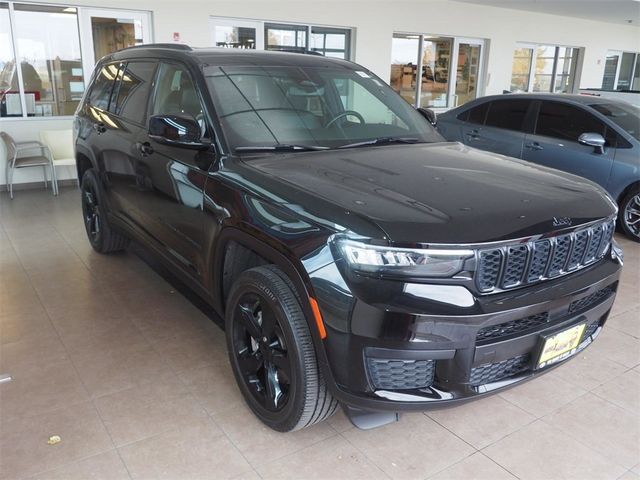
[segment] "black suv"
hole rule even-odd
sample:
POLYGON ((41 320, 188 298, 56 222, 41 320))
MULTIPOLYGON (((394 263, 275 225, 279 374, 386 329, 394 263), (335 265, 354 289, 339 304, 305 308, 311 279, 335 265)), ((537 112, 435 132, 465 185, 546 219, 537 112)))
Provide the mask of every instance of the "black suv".
POLYGON ((394 420, 400 410, 422 410, 482 396, 543 373, 589 345, 600 332, 614 301, 622 262, 621 252, 612 239, 617 206, 600 187, 583 178, 444 141, 425 118, 367 69, 346 61, 302 54, 149 45, 116 52, 100 61, 75 117, 74 132, 84 220, 91 245, 102 254, 123 249, 134 238, 163 260, 174 273, 224 317, 230 361, 238 384, 249 406, 264 423, 280 432, 298 429, 328 418, 341 402, 354 424, 366 428, 394 420))

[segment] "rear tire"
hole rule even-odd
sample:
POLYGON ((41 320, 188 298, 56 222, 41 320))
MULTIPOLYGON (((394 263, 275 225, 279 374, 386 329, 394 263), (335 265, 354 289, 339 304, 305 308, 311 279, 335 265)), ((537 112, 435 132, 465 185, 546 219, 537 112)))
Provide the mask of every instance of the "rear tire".
POLYGON ((623 232, 633 241, 640 242, 640 186, 635 186, 627 193, 620 203, 619 208, 618 223, 623 232))
POLYGON ((274 430, 285 432, 301 429, 323 421, 335 413, 338 404, 329 391, 318 365, 309 326, 298 299, 286 274, 273 265, 264 265, 243 272, 231 288, 226 314, 226 336, 231 365, 238 385, 249 407, 260 420, 274 430))
POLYGON ((98 252, 104 254, 110 253, 126 249, 130 242, 129 238, 114 230, 109 223, 106 214, 106 210, 104 202, 104 196, 96 174, 93 169, 87 169, 83 175, 81 185, 82 205, 83 219, 88 239, 94 249, 98 252))

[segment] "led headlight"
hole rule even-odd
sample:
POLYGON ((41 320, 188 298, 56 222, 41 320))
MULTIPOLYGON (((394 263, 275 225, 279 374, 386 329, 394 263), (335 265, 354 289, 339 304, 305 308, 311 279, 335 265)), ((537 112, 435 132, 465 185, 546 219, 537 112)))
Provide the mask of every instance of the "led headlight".
POLYGON ((360 271, 380 274, 443 278, 450 277, 462 271, 465 260, 474 256, 474 252, 470 250, 452 249, 414 249, 376 246, 349 240, 339 241, 339 245, 344 257, 353 269, 360 271))

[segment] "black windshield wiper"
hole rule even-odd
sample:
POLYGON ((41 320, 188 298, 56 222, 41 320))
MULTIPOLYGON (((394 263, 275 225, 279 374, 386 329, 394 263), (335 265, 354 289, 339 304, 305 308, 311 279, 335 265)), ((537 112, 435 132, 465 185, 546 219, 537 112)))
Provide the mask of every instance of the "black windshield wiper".
POLYGON ((413 137, 382 137, 374 139, 355 143, 353 143, 339 146, 338 148, 354 148, 363 146, 378 145, 390 144, 397 143, 407 143, 405 144, 419 143, 420 139, 413 137))
POLYGON ((308 145, 286 144, 274 144, 276 145, 252 146, 240 146, 233 149, 237 152, 256 152, 267 151, 282 152, 305 151, 313 151, 326 150, 330 148, 323 146, 308 145))

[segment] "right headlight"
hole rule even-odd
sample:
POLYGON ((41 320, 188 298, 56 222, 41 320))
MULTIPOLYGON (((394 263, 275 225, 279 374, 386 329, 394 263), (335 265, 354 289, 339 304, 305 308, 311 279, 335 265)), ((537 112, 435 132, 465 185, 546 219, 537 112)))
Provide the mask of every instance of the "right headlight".
POLYGON ((345 259, 354 270, 385 275, 436 278, 446 278, 451 277, 462 271, 466 260, 474 256, 474 252, 470 250, 456 249, 422 249, 402 248, 372 245, 352 240, 339 240, 338 245, 345 259))

